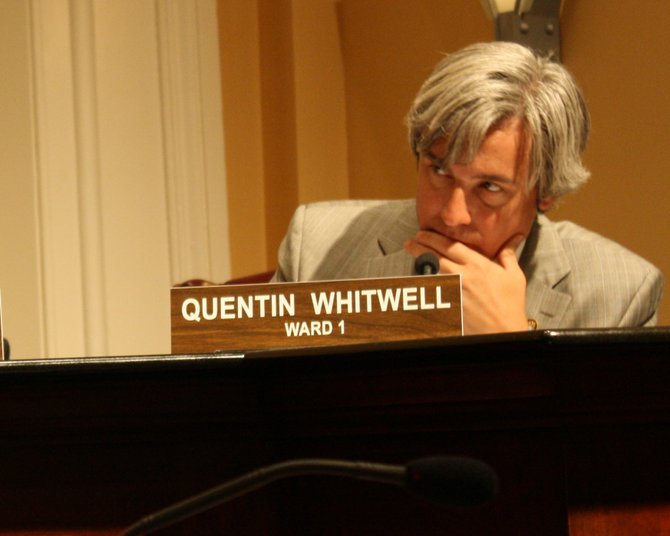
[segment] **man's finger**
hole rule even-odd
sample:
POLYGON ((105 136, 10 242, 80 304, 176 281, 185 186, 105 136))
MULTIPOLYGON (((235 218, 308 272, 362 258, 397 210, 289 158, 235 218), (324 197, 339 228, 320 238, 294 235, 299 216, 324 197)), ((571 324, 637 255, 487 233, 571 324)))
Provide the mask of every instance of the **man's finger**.
POLYGON ((518 260, 516 256, 516 250, 525 238, 523 234, 516 234, 511 237, 502 247, 497 257, 498 263, 506 269, 513 266, 518 266, 518 260))
POLYGON ((449 238, 436 232, 428 231, 419 231, 416 236, 416 241, 420 244, 428 248, 437 252, 441 256, 450 259, 456 263, 465 264, 478 260, 482 255, 461 242, 449 238))

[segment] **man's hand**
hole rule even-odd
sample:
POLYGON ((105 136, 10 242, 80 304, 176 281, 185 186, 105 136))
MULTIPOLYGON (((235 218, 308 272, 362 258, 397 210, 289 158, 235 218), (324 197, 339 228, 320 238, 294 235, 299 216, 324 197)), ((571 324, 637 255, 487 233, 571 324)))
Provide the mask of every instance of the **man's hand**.
POLYGON ((449 274, 460 273, 462 277, 464 334, 475 334, 516 331, 524 331, 528 329, 528 323, 525 313, 525 301, 526 281, 515 254, 515 249, 525 238, 521 235, 515 235, 506 242, 493 261, 463 244, 431 231, 419 231, 414 239, 405 242, 405 249, 415 257, 429 250, 437 254, 440 260, 440 273, 449 274))

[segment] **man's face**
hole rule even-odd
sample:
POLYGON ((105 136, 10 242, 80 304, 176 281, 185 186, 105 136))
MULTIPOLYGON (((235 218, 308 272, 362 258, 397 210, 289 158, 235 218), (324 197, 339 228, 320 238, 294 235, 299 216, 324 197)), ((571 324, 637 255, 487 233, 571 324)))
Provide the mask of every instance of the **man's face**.
MULTIPOLYGON (((505 243, 513 236, 519 234, 527 236, 534 220, 537 206, 537 188, 527 191, 529 149, 521 121, 516 118, 511 118, 489 133, 473 161, 468 164, 456 164, 450 169, 440 169, 446 150, 446 140, 440 139, 418 157, 417 213, 420 229, 433 231, 464 244, 489 258, 494 258, 505 243)), ((550 201, 541 203, 542 208, 549 207, 550 201)))

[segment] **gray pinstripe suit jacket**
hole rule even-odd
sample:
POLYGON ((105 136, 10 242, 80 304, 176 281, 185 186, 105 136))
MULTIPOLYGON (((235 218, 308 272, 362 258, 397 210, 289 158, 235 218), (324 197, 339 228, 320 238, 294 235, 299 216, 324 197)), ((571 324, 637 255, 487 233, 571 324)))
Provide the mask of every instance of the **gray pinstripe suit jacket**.
MULTIPOLYGON (((526 312, 528 317, 536 319, 541 329, 650 326, 654 325, 663 287, 663 275, 648 262, 614 242, 569 222, 553 223, 543 215, 539 215, 524 248, 519 262, 527 278, 526 312)), ((279 251, 278 269, 273 281, 300 281, 400 276, 413 274, 414 259, 402 249, 404 241, 414 236, 418 229, 414 200, 395 201, 335 201, 304 205, 297 209, 279 251)))

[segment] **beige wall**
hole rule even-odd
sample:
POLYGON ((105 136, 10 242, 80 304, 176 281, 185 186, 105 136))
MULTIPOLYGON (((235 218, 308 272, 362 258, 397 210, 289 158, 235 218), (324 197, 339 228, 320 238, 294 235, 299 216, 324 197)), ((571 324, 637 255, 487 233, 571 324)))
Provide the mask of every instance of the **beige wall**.
POLYGON ((0 244, 2 263, 0 269, 0 287, 4 317, 4 334, 14 343, 13 333, 19 329, 22 333, 26 354, 39 355, 43 347, 42 312, 39 299, 40 287, 40 267, 36 260, 39 254, 38 235, 38 222, 34 220, 36 188, 34 177, 34 154, 31 109, 29 50, 24 46, 27 40, 28 14, 23 0, 8 0, 3 3, 0 19, 0 65, 4 66, 3 73, 11 73, 11 76, 4 76, 0 88, 0 114, 0 159, 3 167, 0 176, 0 244), (17 319, 24 319, 23 326, 17 319))
MULTIPOLYGON (((224 110, 243 105, 246 111, 234 120, 228 112, 225 124, 231 212, 232 269, 234 276, 265 269, 275 265, 275 251, 296 203, 340 196, 376 198, 406 197, 414 194, 414 167, 405 142, 403 118, 412 97, 441 54, 475 41, 492 40, 493 28, 477 0, 289 0, 218 0, 222 33, 229 34, 240 11, 248 15, 248 26, 235 28, 236 39, 222 46, 224 110), (321 53, 322 62, 305 62, 297 43, 308 43, 321 53), (306 172, 297 164, 306 153, 322 159, 321 174, 315 165, 306 172), (307 124, 313 132, 321 129, 332 137, 330 142, 298 134, 307 124), (246 225, 249 206, 263 224, 246 225), (320 89, 301 93, 297 86, 307 80, 320 89), (245 54, 243 65, 236 69, 231 66, 240 49, 245 54), (312 116, 315 97, 325 102, 318 115, 312 116), (250 188, 261 189, 265 196, 249 197, 250 188), (347 130, 330 129, 344 118, 347 130), (331 153, 329 145, 341 146, 343 138, 346 147, 331 153), (234 100, 231 87, 237 88, 239 100, 234 100), (244 253, 250 248, 256 248, 252 258, 244 253), (309 179, 310 189, 301 188, 309 179)), ((670 161, 666 148, 670 143, 670 73, 667 67, 670 50, 666 29, 670 26, 670 2, 663 0, 565 0, 562 18, 563 61, 575 74, 585 91, 593 116, 593 137, 585 159, 594 176, 589 184, 550 215, 555 219, 570 219, 618 241, 656 263, 666 274, 670 274, 669 221, 670 182, 666 178, 670 161)), ((661 324, 670 324, 670 300, 661 307, 661 324)))
POLYGON ((11 341, 13 358, 67 357, 71 356, 170 353, 169 291, 173 283, 195 277, 223 280, 229 277, 225 176, 219 64, 219 47, 215 0, 116 0, 110 3, 93 0, 4 0, 0 2, 0 158, 0 250, 4 259, 0 265, 4 334, 11 341))

